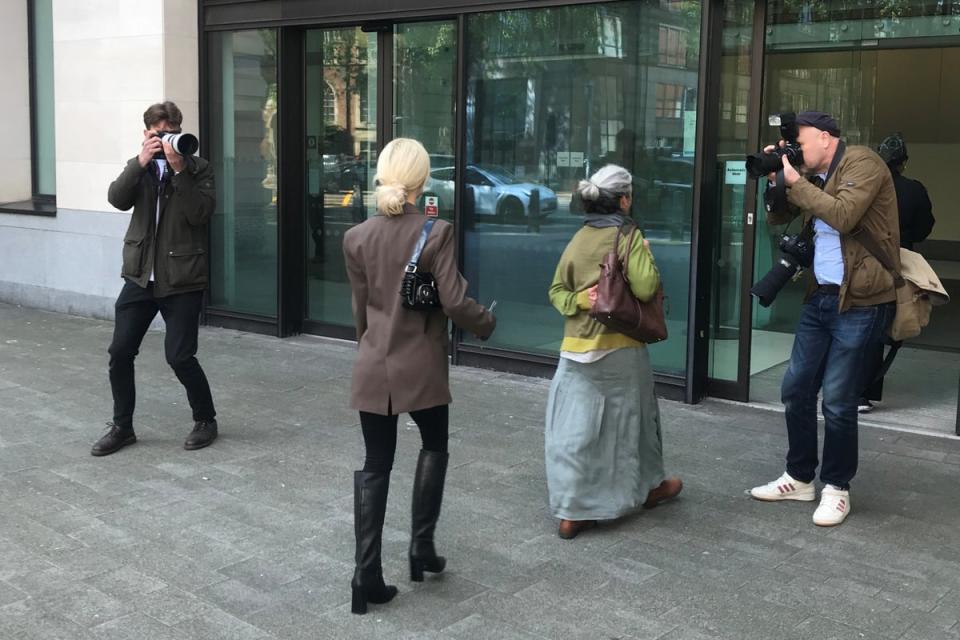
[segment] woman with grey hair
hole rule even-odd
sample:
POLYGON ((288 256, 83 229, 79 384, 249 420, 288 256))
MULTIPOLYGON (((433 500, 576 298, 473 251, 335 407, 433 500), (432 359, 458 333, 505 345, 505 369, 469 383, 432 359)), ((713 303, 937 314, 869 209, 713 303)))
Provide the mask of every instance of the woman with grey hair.
POLYGON ((660 419, 647 345, 603 325, 588 315, 596 296, 600 264, 622 229, 619 252, 631 251, 623 260, 632 293, 641 301, 651 300, 661 281, 648 244, 628 214, 632 200, 632 174, 618 165, 606 165, 577 187, 586 215, 584 226, 574 235, 562 254, 548 295, 552 304, 566 319, 560 361, 551 385, 546 413, 545 457, 551 515, 560 519, 559 536, 567 540, 602 520, 616 519, 644 507, 650 508, 677 495, 683 487, 680 478, 664 478, 660 419))

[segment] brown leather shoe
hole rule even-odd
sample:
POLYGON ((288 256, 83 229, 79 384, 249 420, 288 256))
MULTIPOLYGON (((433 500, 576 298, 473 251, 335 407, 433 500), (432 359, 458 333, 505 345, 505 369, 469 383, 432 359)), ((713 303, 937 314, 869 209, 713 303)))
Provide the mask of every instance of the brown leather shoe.
POLYGON ((643 508, 652 508, 665 501, 674 498, 682 491, 683 483, 681 479, 674 477, 666 479, 657 487, 651 490, 648 494, 647 499, 643 504, 643 508))
POLYGON ((580 532, 593 527, 597 524, 595 520, 572 521, 562 519, 559 526, 558 532, 558 536, 563 539, 574 539, 580 532))

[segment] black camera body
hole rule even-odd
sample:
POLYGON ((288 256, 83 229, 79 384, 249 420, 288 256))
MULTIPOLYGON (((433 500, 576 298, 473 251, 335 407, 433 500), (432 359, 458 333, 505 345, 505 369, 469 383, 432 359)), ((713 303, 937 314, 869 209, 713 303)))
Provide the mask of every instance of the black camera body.
POLYGON ((408 309, 422 311, 430 310, 441 307, 435 280, 431 273, 417 271, 415 267, 408 266, 404 273, 400 293, 402 301, 402 306, 408 309))
POLYGON ((797 140, 799 133, 795 112, 785 112, 770 116, 769 121, 772 126, 779 126, 781 139, 786 143, 783 147, 778 146, 770 153, 760 152, 746 156, 746 169, 749 175, 755 178, 759 178, 782 169, 782 157, 786 156, 791 165, 798 169, 803 165, 802 151, 797 140))
POLYGON ((761 306, 768 307, 772 304, 779 292, 789 280, 798 278, 804 269, 808 268, 813 264, 814 244, 810 233, 801 232, 800 234, 782 236, 779 244, 780 254, 777 261, 766 275, 751 288, 750 293, 757 298, 761 306))

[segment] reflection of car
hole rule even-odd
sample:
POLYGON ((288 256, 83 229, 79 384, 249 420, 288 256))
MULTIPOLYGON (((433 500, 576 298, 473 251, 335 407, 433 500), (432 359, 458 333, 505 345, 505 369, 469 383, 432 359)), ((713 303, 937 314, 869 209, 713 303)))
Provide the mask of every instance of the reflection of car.
POLYGON ((353 190, 355 184, 366 185, 367 169, 361 159, 355 159, 347 155, 323 154, 322 158, 323 184, 324 191, 331 193, 353 190))
MULTIPOLYGON (((539 215, 544 216, 554 212, 557 207, 557 197, 554 191, 543 185, 523 181, 504 169, 493 165, 482 166, 468 165, 465 170, 465 183, 473 191, 476 215, 496 216, 504 220, 521 220, 531 216, 531 197, 534 190, 539 191, 539 215)), ((424 190, 425 195, 438 195, 441 209, 445 207, 449 208, 454 199, 455 186, 454 177, 455 169, 451 166, 432 168, 424 190)))

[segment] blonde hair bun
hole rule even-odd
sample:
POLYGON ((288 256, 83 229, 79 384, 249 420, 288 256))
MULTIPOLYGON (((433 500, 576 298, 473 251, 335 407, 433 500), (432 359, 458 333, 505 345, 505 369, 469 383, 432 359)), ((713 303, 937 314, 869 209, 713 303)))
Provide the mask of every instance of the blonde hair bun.
POLYGON ((390 215, 397 215, 401 213, 405 202, 407 193, 405 188, 401 184, 377 185, 375 195, 378 209, 384 213, 390 215))
POLYGON ((408 138, 396 138, 385 146, 378 157, 376 179, 377 183, 376 196, 378 210, 385 215, 402 215, 404 205, 409 194, 418 194, 422 191, 430 170, 430 161, 427 152, 421 143, 416 140, 408 138))

